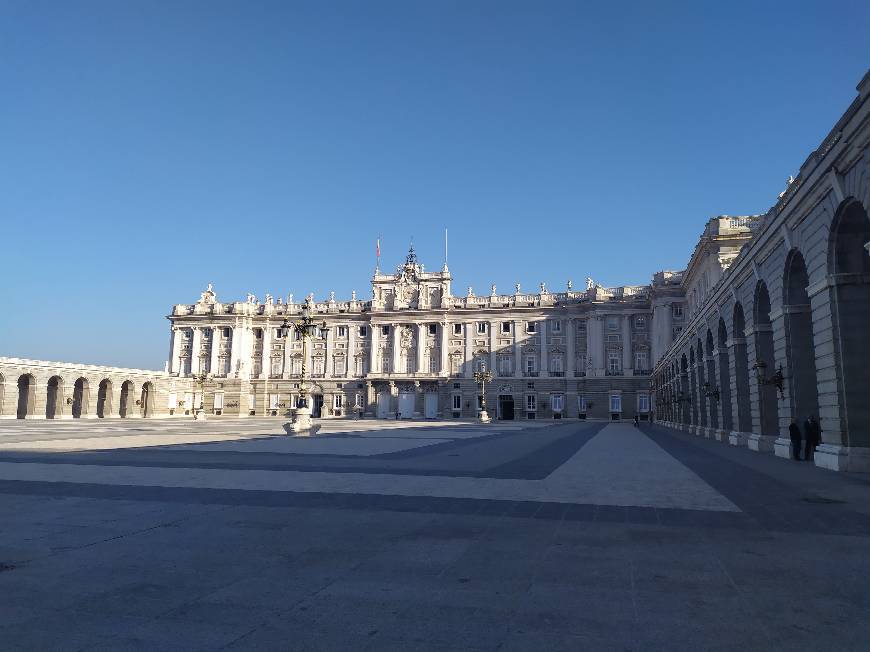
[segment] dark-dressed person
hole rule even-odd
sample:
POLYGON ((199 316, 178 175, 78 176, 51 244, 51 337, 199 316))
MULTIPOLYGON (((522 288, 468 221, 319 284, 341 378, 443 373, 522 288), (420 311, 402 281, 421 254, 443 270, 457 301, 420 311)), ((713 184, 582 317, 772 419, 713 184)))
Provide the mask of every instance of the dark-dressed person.
POLYGON ((796 418, 792 417, 789 427, 789 432, 791 443, 793 459, 798 461, 801 460, 800 452, 801 446, 801 432, 796 418))
POLYGON ((636 415, 634 417, 634 423, 635 427, 639 427, 639 417, 640 416, 636 415))
POLYGON ((815 449, 820 444, 820 427, 814 416, 810 415, 805 422, 804 427, 805 440, 804 455, 804 459, 808 461, 813 461, 815 449))

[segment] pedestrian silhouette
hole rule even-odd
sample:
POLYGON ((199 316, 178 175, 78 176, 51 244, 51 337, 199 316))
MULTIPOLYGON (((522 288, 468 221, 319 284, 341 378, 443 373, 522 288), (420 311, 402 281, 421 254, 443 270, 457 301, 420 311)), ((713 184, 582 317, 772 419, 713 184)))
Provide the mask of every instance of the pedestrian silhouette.
POLYGON ((820 444, 820 427, 814 416, 810 415, 805 422, 804 427, 805 442, 804 451, 804 459, 808 461, 813 461, 815 449, 820 444))
POLYGON ((793 460, 801 460, 800 452, 801 444, 801 433, 796 418, 792 417, 789 427, 789 433, 791 441, 793 460))

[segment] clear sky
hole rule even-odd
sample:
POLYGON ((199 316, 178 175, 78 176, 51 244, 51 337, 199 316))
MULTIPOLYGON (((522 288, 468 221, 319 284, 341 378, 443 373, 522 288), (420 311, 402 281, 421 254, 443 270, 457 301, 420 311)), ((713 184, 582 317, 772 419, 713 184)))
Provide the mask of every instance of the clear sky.
POLYGON ((855 88, 870 63, 870 3, 863 1, 770 2, 422 2, 156 1, 0 2, 0 355, 160 368, 168 353, 170 305, 196 300, 206 284, 213 281, 220 300, 287 293, 369 297, 376 236, 381 235, 383 269, 400 264, 412 236, 422 262, 434 269, 443 263, 443 229, 450 232, 450 263, 456 293, 539 285, 559 290, 590 275, 605 285, 647 283, 655 269, 682 269, 709 216, 764 212, 856 95, 855 88))

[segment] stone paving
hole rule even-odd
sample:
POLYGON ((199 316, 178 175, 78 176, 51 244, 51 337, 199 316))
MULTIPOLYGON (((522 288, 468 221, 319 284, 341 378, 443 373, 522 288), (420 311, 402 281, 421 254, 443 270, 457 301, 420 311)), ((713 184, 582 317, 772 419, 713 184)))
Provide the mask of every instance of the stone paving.
POLYGON ((834 473, 653 426, 599 423, 327 422, 317 439, 287 438, 274 418, 217 422, 0 422, 0 649, 113 650, 119 649, 454 650, 867 650, 870 635, 870 478, 834 473))

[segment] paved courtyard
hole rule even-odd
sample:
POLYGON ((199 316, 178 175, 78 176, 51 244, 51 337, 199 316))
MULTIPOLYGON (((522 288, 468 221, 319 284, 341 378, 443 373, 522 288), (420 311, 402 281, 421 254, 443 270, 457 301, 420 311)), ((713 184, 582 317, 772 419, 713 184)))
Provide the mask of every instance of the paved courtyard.
POLYGON ((478 423, 344 421, 326 422, 317 438, 287 437, 275 418, 197 422, 146 421, 0 422, 0 649, 77 650, 143 649, 426 650, 867 650, 870 642, 870 477, 838 474, 649 425, 569 422, 478 423))

